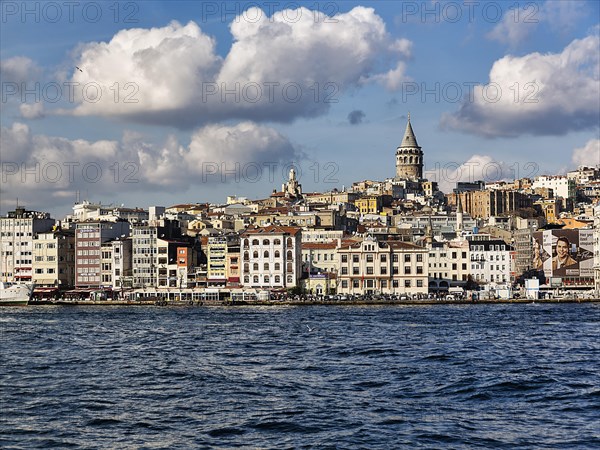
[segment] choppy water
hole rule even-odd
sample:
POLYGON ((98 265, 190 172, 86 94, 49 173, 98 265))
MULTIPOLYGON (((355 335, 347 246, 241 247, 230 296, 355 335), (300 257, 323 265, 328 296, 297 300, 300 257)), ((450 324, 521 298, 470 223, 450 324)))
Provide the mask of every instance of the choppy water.
POLYGON ((545 305, 537 304, 400 307, 242 307, 238 308, 48 307, 2 308, 0 314, 0 447, 5 448, 278 448, 600 448, 600 305, 545 305))

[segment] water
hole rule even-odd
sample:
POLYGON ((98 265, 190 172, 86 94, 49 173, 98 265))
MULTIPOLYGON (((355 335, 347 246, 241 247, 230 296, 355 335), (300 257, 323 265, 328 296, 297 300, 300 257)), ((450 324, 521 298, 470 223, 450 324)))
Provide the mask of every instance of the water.
POLYGON ((287 448, 600 448, 600 305, 596 304, 344 307, 328 306, 209 308, 109 307, 39 307, 0 309, 0 448, 28 448, 287 448))

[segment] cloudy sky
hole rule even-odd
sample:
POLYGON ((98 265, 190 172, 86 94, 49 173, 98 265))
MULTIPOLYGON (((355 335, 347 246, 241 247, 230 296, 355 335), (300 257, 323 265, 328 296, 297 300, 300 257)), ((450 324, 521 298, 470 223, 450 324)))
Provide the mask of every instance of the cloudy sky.
POLYGON ((565 172, 582 164, 600 164, 600 10, 597 2, 569 1, 523 2, 210 2, 139 2, 1 2, 0 39, 2 193, 0 197, 0 214, 4 214, 18 202, 29 208, 49 211, 59 218, 69 211, 76 198, 130 206, 170 205, 183 202, 223 202, 228 194, 262 199, 281 186, 290 168, 295 167, 305 191, 323 191, 350 185, 354 181, 394 176, 394 152, 401 139, 409 112, 417 138, 425 153, 425 172, 447 190, 457 181, 484 178, 491 180, 565 172))

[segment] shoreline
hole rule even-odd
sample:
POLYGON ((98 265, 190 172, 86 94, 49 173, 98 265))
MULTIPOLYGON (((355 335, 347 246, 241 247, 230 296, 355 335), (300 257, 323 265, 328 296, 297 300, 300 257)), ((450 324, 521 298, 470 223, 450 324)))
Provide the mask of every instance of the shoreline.
POLYGON ((275 300, 265 301, 218 301, 188 302, 184 301, 158 302, 152 300, 132 301, 98 301, 84 300, 68 301, 64 300, 52 301, 48 300, 29 302, 26 306, 150 306, 173 307, 203 307, 226 306, 230 307, 247 306, 389 306, 398 305, 402 306, 435 305, 481 305, 504 304, 547 304, 570 303, 600 303, 600 298, 557 298, 555 299, 500 299, 471 301, 467 300, 435 300, 431 299, 419 300, 373 301, 298 301, 294 300, 288 301, 275 300))

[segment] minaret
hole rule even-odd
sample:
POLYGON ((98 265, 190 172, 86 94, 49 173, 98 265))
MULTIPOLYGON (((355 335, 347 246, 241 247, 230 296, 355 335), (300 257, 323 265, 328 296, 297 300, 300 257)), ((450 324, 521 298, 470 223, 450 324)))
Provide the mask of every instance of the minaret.
POLYGON ((423 167, 423 153, 420 146, 419 147, 413 130, 411 124, 409 113, 405 132, 401 143, 396 152, 396 179, 410 179, 415 180, 422 179, 423 167))

